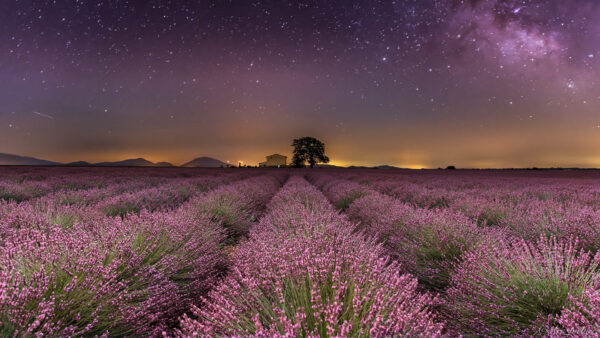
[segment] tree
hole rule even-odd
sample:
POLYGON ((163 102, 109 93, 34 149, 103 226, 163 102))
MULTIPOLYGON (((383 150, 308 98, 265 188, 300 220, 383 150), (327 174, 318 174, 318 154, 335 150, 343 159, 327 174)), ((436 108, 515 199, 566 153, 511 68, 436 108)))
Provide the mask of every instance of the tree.
POLYGON ((312 169, 316 163, 328 163, 329 159, 324 153, 325 151, 323 143, 317 139, 312 137, 303 137, 298 139, 294 139, 292 146, 294 147, 294 155, 292 161, 292 165, 295 167, 303 167, 307 161, 312 169))

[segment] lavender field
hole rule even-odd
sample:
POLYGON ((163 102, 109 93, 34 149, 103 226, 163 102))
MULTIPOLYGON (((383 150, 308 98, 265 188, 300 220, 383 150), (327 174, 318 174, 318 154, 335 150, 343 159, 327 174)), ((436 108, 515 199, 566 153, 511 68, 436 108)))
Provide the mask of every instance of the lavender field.
POLYGON ((529 171, 284 169, 82 168, 0 167, 0 336, 365 336, 600 336, 600 171, 529 171))

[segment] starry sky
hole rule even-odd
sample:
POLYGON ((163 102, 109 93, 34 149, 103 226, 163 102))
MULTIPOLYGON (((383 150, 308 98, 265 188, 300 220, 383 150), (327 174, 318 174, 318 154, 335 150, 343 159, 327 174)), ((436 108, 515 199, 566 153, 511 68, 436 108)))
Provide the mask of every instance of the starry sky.
POLYGON ((311 135, 322 140, 334 165, 392 165, 415 168, 454 165, 461 167, 538 167, 561 166, 600 167, 600 2, 596 0, 302 0, 202 0, 198 1, 74 0, 1 0, 0 5, 0 152, 33 156, 56 161, 102 161, 138 157, 180 164, 199 156, 211 156, 226 161, 256 164, 273 152, 290 156, 292 138, 311 135))

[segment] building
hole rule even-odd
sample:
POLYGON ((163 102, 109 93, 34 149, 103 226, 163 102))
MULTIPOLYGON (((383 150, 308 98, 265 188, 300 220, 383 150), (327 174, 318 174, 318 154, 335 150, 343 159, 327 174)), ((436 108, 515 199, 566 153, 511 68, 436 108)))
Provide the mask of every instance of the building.
POLYGON ((261 167, 285 167, 287 164, 287 157, 279 154, 275 154, 267 156, 266 157, 266 161, 264 162, 259 163, 260 168, 261 167))

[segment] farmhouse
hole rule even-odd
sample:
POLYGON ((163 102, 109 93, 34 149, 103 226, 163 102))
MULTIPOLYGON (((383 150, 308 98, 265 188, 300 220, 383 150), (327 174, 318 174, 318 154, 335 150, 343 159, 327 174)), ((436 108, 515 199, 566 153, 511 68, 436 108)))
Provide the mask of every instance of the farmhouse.
POLYGON ((266 161, 264 162, 260 162, 259 165, 261 167, 282 167, 286 166, 287 158, 288 157, 278 154, 274 154, 272 155, 266 156, 266 161))

